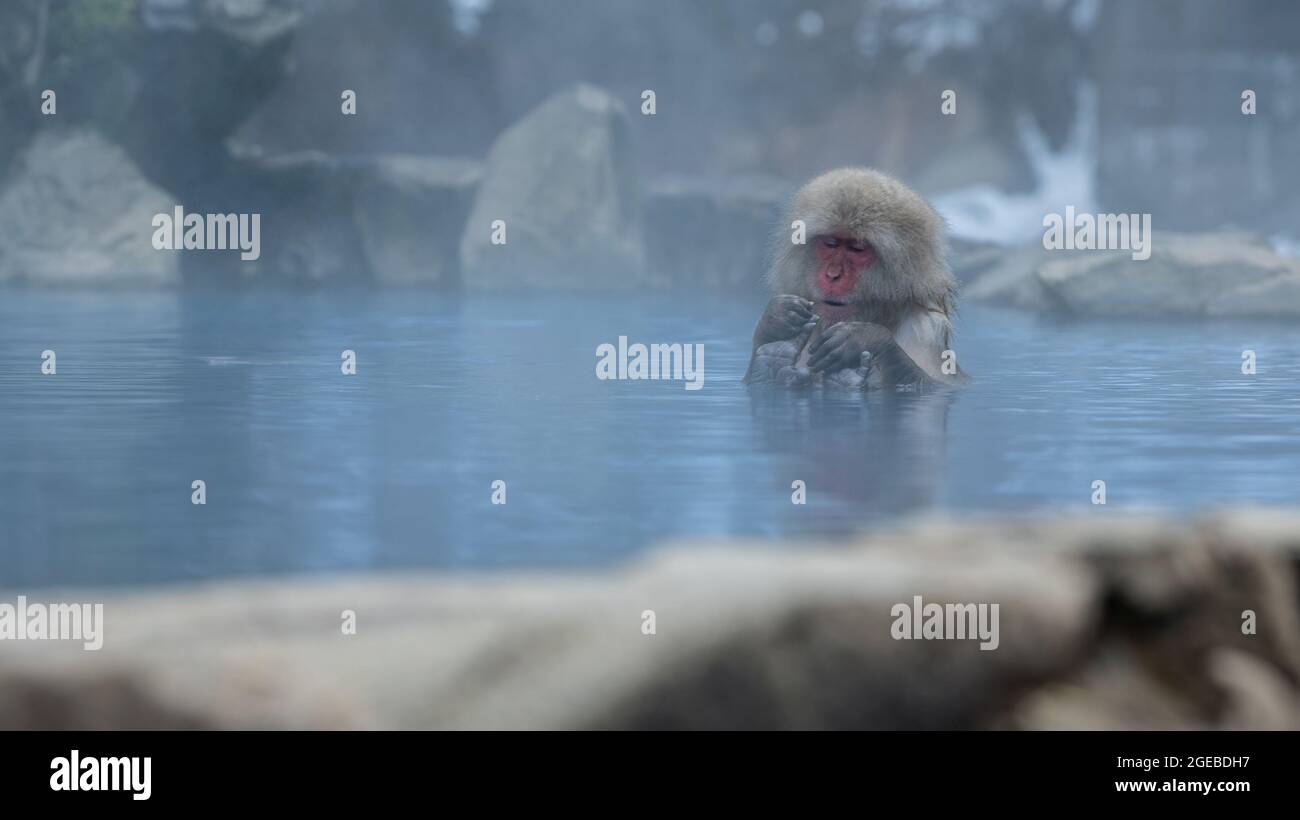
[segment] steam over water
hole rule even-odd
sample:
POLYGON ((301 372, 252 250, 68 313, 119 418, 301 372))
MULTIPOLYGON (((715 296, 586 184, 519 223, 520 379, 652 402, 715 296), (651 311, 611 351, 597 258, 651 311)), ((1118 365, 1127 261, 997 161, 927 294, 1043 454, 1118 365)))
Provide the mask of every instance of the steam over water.
POLYGON ((681 295, 455 297, 430 293, 318 293, 64 294, 11 290, 0 295, 0 587, 147 582, 253 574, 371 569, 590 566, 619 562, 664 539, 701 536, 839 536, 918 510, 1019 512, 1065 508, 1098 512, 1143 504, 1190 511, 1225 503, 1300 503, 1300 327, 1238 323, 1060 323, 974 306, 962 309, 954 348, 975 382, 955 397, 752 393, 740 384, 760 303, 681 295), (703 343, 704 389, 688 392, 681 381, 599 381, 595 348, 622 335, 632 343, 703 343), (358 375, 340 374, 340 353, 356 350, 358 375), (41 375, 41 351, 57 352, 58 375, 41 375), (1258 374, 1241 375, 1241 351, 1258 353, 1258 374), (1092 507, 1092 481, 1107 483, 1107 508, 1092 507), (191 505, 191 481, 207 483, 207 505, 191 505), (491 485, 506 481, 507 504, 491 504, 491 485), (790 503, 795 480, 807 485, 807 505, 790 503))

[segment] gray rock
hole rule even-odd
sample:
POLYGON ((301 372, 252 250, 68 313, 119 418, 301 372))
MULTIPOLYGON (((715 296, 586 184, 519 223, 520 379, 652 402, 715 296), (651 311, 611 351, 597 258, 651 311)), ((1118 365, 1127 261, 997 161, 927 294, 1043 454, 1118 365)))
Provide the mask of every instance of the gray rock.
POLYGON ((1300 315, 1300 261, 1277 255, 1261 238, 1241 233, 1176 234, 1156 232, 1149 260, 1135 261, 1129 251, 1048 251, 1036 245, 1009 251, 1004 259, 977 277, 963 291, 963 297, 970 300, 1086 317, 1292 317, 1300 315))
POLYGON ((474 290, 499 290, 522 287, 582 289, 622 289, 644 282, 644 261, 637 176, 632 163, 625 106, 598 88, 581 84, 546 101, 498 137, 487 158, 484 177, 459 246, 465 286, 474 290), (497 219, 507 223, 507 244, 491 244, 492 224, 497 219))
POLYGON ((480 157, 505 126, 517 118, 501 110, 494 84, 501 68, 490 61, 490 51, 481 37, 466 37, 456 29, 453 4, 442 0, 313 0, 303 4, 304 22, 293 33, 284 57, 289 67, 269 94, 239 126, 231 140, 258 145, 275 154, 313 148, 336 154, 408 154, 480 157), (357 115, 345 117, 341 112, 341 93, 345 89, 357 92, 357 115), (340 48, 343 42, 365 47, 340 48))
POLYGON ((341 156, 312 151, 268 155, 251 146, 237 145, 232 155, 234 171, 228 176, 238 193, 210 205, 228 211, 231 202, 263 215, 262 258, 252 263, 215 255, 186 258, 186 274, 228 281, 243 279, 313 284, 378 282, 382 284, 451 287, 458 285, 458 243, 481 171, 479 163, 463 159, 413 155, 341 156))
MULTIPOLYGON (((374 578, 335 583, 238 583, 129 595, 91 596, 105 602, 105 647, 95 654, 62 642, 14 642, 0 670, 0 727, 31 726, 33 718, 20 707, 38 688, 60 692, 83 707, 67 715, 48 712, 45 725, 156 725, 169 719, 186 726, 529 728, 756 727, 862 727, 974 725, 1012 689, 1061 674, 1083 649, 1097 614, 1089 580, 1064 561, 1007 556, 979 562, 937 557, 931 550, 738 551, 701 546, 660 556, 628 572, 601 577, 509 578, 465 582, 449 578, 374 578), (1000 647, 983 652, 969 641, 894 641, 890 608, 919 594, 933 601, 1000 601, 1000 647), (348 608, 357 614, 357 635, 341 635, 340 613, 348 608), (643 612, 656 612, 656 635, 642 634, 643 612), (130 704, 129 712, 101 714, 94 705, 130 704)), ((79 600, 88 594, 53 593, 54 600, 79 600)))
MULTIPOLYGON (((224 202, 237 203, 239 209, 262 213, 261 259, 241 262, 236 255, 187 256, 186 275, 202 275, 229 282, 239 279, 314 284, 368 281, 371 277, 353 210, 353 196, 362 170, 354 163, 315 150, 267 156, 243 147, 234 156, 236 170, 231 176, 240 180, 242 191, 224 202)), ((197 207, 228 211, 234 206, 199 198, 197 207)))
POLYGON ((0 197, 0 276, 0 282, 17 281, 43 286, 86 285, 174 286, 180 282, 178 253, 152 248, 152 218, 159 213, 170 213, 178 202, 148 182, 122 150, 91 130, 68 133, 46 130, 38 134, 16 163, 0 197))
POLYGON ((779 225, 782 208, 792 193, 791 185, 775 178, 756 176, 714 178, 668 175, 655 178, 649 183, 645 202, 645 228, 649 267, 656 279, 677 286, 757 292, 761 289, 774 227, 779 225))
POLYGON ((370 161, 359 175, 353 201, 353 208, 365 255, 377 280, 382 284, 454 286, 459 283, 459 244, 482 173, 481 163, 464 159, 411 156, 386 156, 370 161))
POLYGON ((997 244, 950 237, 948 251, 949 264, 958 281, 963 287, 971 283, 989 271, 1004 263, 1008 254, 1008 249, 997 244))
POLYGON ((1300 729, 1300 625, 1295 570, 1300 554, 1300 519, 1289 513, 1244 509, 1205 519, 1193 527, 1174 527, 1154 518, 1070 523, 1070 534, 1042 541, 1052 552, 1076 551, 1095 573, 1108 601, 1098 641, 1087 662, 1075 672, 1025 698, 1010 711, 1007 727, 1043 729, 1086 728, 1112 729, 1300 729), (1253 616, 1253 628, 1247 628, 1246 612, 1253 616))
MULTIPOLYGON (((963 300, 1041 311, 1047 310, 1046 297, 1037 276, 1038 268, 1052 257, 1039 243, 1017 247, 1000 249, 999 257, 993 260, 981 260, 974 276, 963 278, 961 296, 963 300)), ((1062 254, 1079 252, 1057 251, 1062 254)))
POLYGON ((207 212, 248 212, 256 209, 244 201, 246 194, 238 180, 240 158, 232 156, 226 141, 263 105, 291 69, 289 54, 293 38, 316 3, 311 0, 144 0, 139 18, 143 29, 138 48, 120 62, 129 64, 133 76, 120 125, 112 131, 148 177, 183 201, 188 209, 207 212))
POLYGON ((299 26, 312 4, 307 0, 142 0, 140 9, 142 22, 150 30, 162 32, 172 30, 191 32, 208 29, 250 47, 260 47, 295 30, 299 26))
POLYGON ((94 653, 66 641, 11 641, 0 655, 0 728, 844 728, 1295 728, 1300 722, 1300 608, 1294 569, 1300 557, 1300 516, 1243 509, 1188 525, 1152 517, 1085 516, 980 522, 920 521, 845 544, 778 550, 758 545, 690 544, 614 573, 471 577, 411 575, 293 581, 236 581, 144 591, 25 591, 29 601, 103 601, 105 618, 104 648, 94 653), (999 644, 989 652, 971 640, 895 640, 893 607, 919 596, 929 603, 982 603, 999 605, 999 644), (356 634, 343 635, 340 614, 356 614, 356 634), (1242 611, 1257 613, 1256 633, 1242 631, 1242 611), (655 635, 641 631, 647 609, 655 612, 655 635))

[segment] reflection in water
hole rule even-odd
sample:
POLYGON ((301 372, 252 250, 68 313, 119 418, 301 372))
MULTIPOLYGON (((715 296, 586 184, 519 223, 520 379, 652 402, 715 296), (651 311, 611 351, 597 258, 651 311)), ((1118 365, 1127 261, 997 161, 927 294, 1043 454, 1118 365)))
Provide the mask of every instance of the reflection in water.
POLYGON ((782 465, 774 480, 788 487, 794 479, 804 480, 809 495, 827 493, 839 503, 851 505, 866 519, 923 510, 935 504, 945 472, 948 410, 958 391, 944 387, 922 393, 847 393, 819 390, 793 392, 777 388, 752 388, 751 405, 758 446, 774 456, 773 463, 782 465))
POLYGON ((792 545, 846 534, 916 510, 1015 512, 1089 506, 1092 480, 1107 480, 1109 508, 1146 504, 1193 511, 1217 503, 1300 502, 1300 327, 1251 323, 1056 323, 976 306, 964 307, 954 346, 974 381, 954 394, 892 395, 748 390, 742 383, 757 304, 674 294, 596 297, 499 295, 457 298, 435 293, 110 293, 75 295, 0 290, 0 588, 384 568, 588 567, 619 562, 652 545, 678 538, 757 537, 792 545), (641 342, 698 343, 706 348, 704 389, 689 392, 680 381, 599 381, 596 349, 622 335, 641 342), (1259 374, 1240 374, 1240 350, 1257 350, 1259 374), (40 375, 40 352, 57 351, 58 374, 40 375), (191 505, 191 481, 207 482, 207 505, 191 505), (357 375, 341 374, 341 352, 357 353, 357 375), (490 503, 495 480, 507 482, 507 505, 490 503), (795 480, 807 482, 807 505, 790 503, 795 480))

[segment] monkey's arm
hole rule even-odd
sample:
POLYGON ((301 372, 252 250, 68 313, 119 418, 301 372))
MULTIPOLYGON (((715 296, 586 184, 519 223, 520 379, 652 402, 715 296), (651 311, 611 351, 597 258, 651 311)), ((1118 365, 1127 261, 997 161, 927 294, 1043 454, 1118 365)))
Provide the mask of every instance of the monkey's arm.
POLYGON ((940 380, 932 376, 917 364, 896 341, 883 347, 872 355, 872 367, 879 369, 884 385, 891 386, 926 385, 939 383, 940 380))
POLYGON ((821 338, 814 341, 810 354, 809 366, 813 371, 829 372, 856 367, 863 352, 870 352, 873 366, 878 371, 887 386, 924 385, 954 381, 942 372, 942 359, 948 340, 948 325, 946 316, 936 311, 918 311, 906 317, 895 334, 879 324, 863 322, 843 322, 832 326, 821 338))
POLYGON ((894 334, 881 325, 867 322, 839 322, 830 327, 810 345, 808 363, 809 369, 816 372, 831 373, 859 366, 863 352, 871 354, 871 366, 880 373, 885 384, 889 385, 913 383, 926 376, 895 341, 894 334))
POLYGON ((816 320, 812 301, 793 295, 774 296, 768 303, 756 326, 753 336, 753 351, 766 343, 791 339, 799 335, 807 323, 816 320))
POLYGON ((808 324, 816 320, 811 301, 797 296, 785 294, 770 299, 754 330, 750 364, 743 381, 747 383, 753 374, 758 348, 772 342, 789 340, 798 337, 808 324))
POLYGON ((928 383, 955 383, 967 381, 969 377, 959 368, 955 355, 950 349, 951 322, 945 311, 918 307, 905 316, 893 336, 899 348, 898 358, 906 357, 909 363, 898 364, 899 384, 928 383), (910 371, 910 367, 922 372, 918 375, 910 371))

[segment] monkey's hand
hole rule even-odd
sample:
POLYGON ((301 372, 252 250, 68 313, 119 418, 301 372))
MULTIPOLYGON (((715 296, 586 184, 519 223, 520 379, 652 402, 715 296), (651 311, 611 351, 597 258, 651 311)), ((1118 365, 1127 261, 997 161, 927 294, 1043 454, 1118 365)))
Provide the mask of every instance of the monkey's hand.
POLYGON ((873 360, 896 346, 893 335, 887 328, 877 324, 865 322, 839 322, 828 328, 811 346, 809 351, 808 368, 814 372, 833 373, 840 370, 860 367, 863 353, 870 353, 873 360))
POLYGON ((798 296, 786 294, 774 297, 770 300, 755 329, 753 339, 753 347, 755 351, 762 345, 772 342, 793 339, 799 335, 810 322, 815 322, 818 318, 813 311, 813 302, 798 296))

